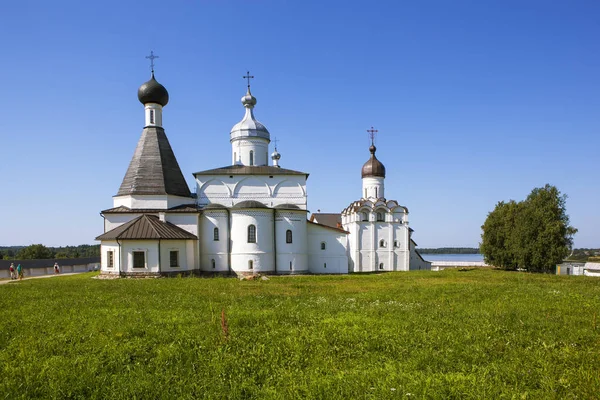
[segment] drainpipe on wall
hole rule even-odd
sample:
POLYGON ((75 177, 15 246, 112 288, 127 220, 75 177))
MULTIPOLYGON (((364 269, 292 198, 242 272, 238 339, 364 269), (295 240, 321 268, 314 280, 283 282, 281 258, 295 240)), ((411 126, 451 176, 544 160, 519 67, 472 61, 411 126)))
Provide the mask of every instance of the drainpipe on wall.
POLYGON ((119 248, 119 258, 118 269, 118 273, 119 277, 121 275, 121 271, 122 255, 122 251, 121 244, 117 238, 116 240, 118 244, 119 248))
POLYGON ((161 240, 159 237, 158 242, 158 265, 159 273, 161 273, 161 240))
POLYGON ((273 226, 273 237, 274 267, 274 273, 277 274, 277 249, 276 242, 277 238, 276 227, 276 211, 277 210, 273 209, 273 215, 274 219, 273 226))
POLYGON ((227 259, 228 273, 232 275, 231 256, 231 212, 229 208, 226 208, 227 214, 227 259))

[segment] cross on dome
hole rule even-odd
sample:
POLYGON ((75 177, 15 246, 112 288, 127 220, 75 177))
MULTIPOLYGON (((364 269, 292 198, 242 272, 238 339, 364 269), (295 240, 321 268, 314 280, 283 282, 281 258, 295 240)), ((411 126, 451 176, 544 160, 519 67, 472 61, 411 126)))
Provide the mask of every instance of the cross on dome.
POLYGON ((375 134, 379 131, 371 127, 371 129, 367 129, 367 131, 371 140, 371 145, 374 145, 374 142, 375 134))
POLYGON ((247 74, 242 78, 247 79, 247 86, 249 90, 250 88, 250 79, 254 79, 254 76, 251 76, 249 71, 247 71, 247 74))
POLYGON ((149 56, 144 57, 147 59, 150 59, 150 63, 152 75, 154 72, 154 60, 158 58, 159 58, 159 56, 155 56, 153 52, 154 51, 151 51, 149 56))

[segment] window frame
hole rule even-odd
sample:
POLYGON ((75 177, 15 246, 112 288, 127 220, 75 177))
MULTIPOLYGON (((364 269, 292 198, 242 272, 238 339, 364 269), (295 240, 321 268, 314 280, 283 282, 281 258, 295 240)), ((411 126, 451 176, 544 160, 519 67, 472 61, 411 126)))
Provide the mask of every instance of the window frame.
POLYGON ((291 229, 287 229, 289 230, 286 230, 286 243, 289 244, 293 243, 293 234, 291 229))
POLYGON ((325 241, 322 241, 321 244, 321 248, 322 252, 324 250, 326 250, 327 246, 325 241))
POLYGON ((177 249, 173 250, 169 250, 169 264, 170 268, 178 268, 180 267, 179 258, 179 250, 177 249), (177 254, 176 255, 176 265, 173 265, 173 253, 177 254))
POLYGON ((219 233, 219 229, 218 227, 214 227, 213 232, 213 241, 219 241, 220 239, 219 233))
POLYGON ((249 270, 253 270, 253 260, 248 260, 248 268, 249 270))
POLYGON ((132 253, 132 268, 139 269, 145 269, 147 268, 147 264, 146 251, 144 250, 133 250, 132 253), (141 254, 143 258, 143 266, 136 266, 136 254, 141 254))
POLYGON ((387 243, 386 243, 385 239, 380 239, 379 244, 379 248, 385 248, 387 247, 387 243))
POLYGON ((376 214, 376 221, 379 222, 385 222, 385 214, 382 212, 378 211, 376 214))
POLYGON ((257 241, 256 226, 253 224, 249 224, 247 230, 247 243, 257 243, 257 241))
POLYGON ((107 250, 107 268, 114 268, 114 252, 113 250, 109 250, 108 252, 107 250))
POLYGON ((254 151, 252 150, 250 150, 249 155, 249 164, 250 166, 254 166, 254 151))

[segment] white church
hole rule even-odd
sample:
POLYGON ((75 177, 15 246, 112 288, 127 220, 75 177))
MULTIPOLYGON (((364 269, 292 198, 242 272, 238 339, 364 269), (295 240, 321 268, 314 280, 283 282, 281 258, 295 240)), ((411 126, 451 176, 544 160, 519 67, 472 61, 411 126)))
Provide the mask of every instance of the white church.
POLYGON ((307 219, 307 173, 279 166, 280 155, 275 148, 269 159, 270 132, 254 116, 256 101, 249 88, 241 100, 244 107, 244 117, 230 131, 231 155, 229 165, 193 173, 197 191, 191 194, 163 128, 163 110, 170 97, 164 86, 157 82, 153 70, 151 78, 138 89, 138 100, 144 105, 145 125, 131 161, 117 194, 113 198, 113 207, 100 212, 104 219, 104 233, 95 239, 101 241, 101 273, 108 275, 129 276, 166 275, 183 273, 240 275, 263 274, 344 274, 352 272, 401 271, 431 269, 431 264, 423 260, 416 250, 409 225, 407 208, 385 198, 385 166, 375 157, 376 147, 371 145, 369 159, 362 168, 362 199, 353 202, 339 214, 314 213, 307 219))

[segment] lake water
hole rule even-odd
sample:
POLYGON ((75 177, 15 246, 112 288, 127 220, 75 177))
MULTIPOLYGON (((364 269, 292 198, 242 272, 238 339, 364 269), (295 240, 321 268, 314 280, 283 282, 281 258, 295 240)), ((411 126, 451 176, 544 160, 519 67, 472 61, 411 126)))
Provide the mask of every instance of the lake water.
POLYGON ((420 254, 427 261, 464 261, 479 262, 483 262, 483 254, 420 254))

